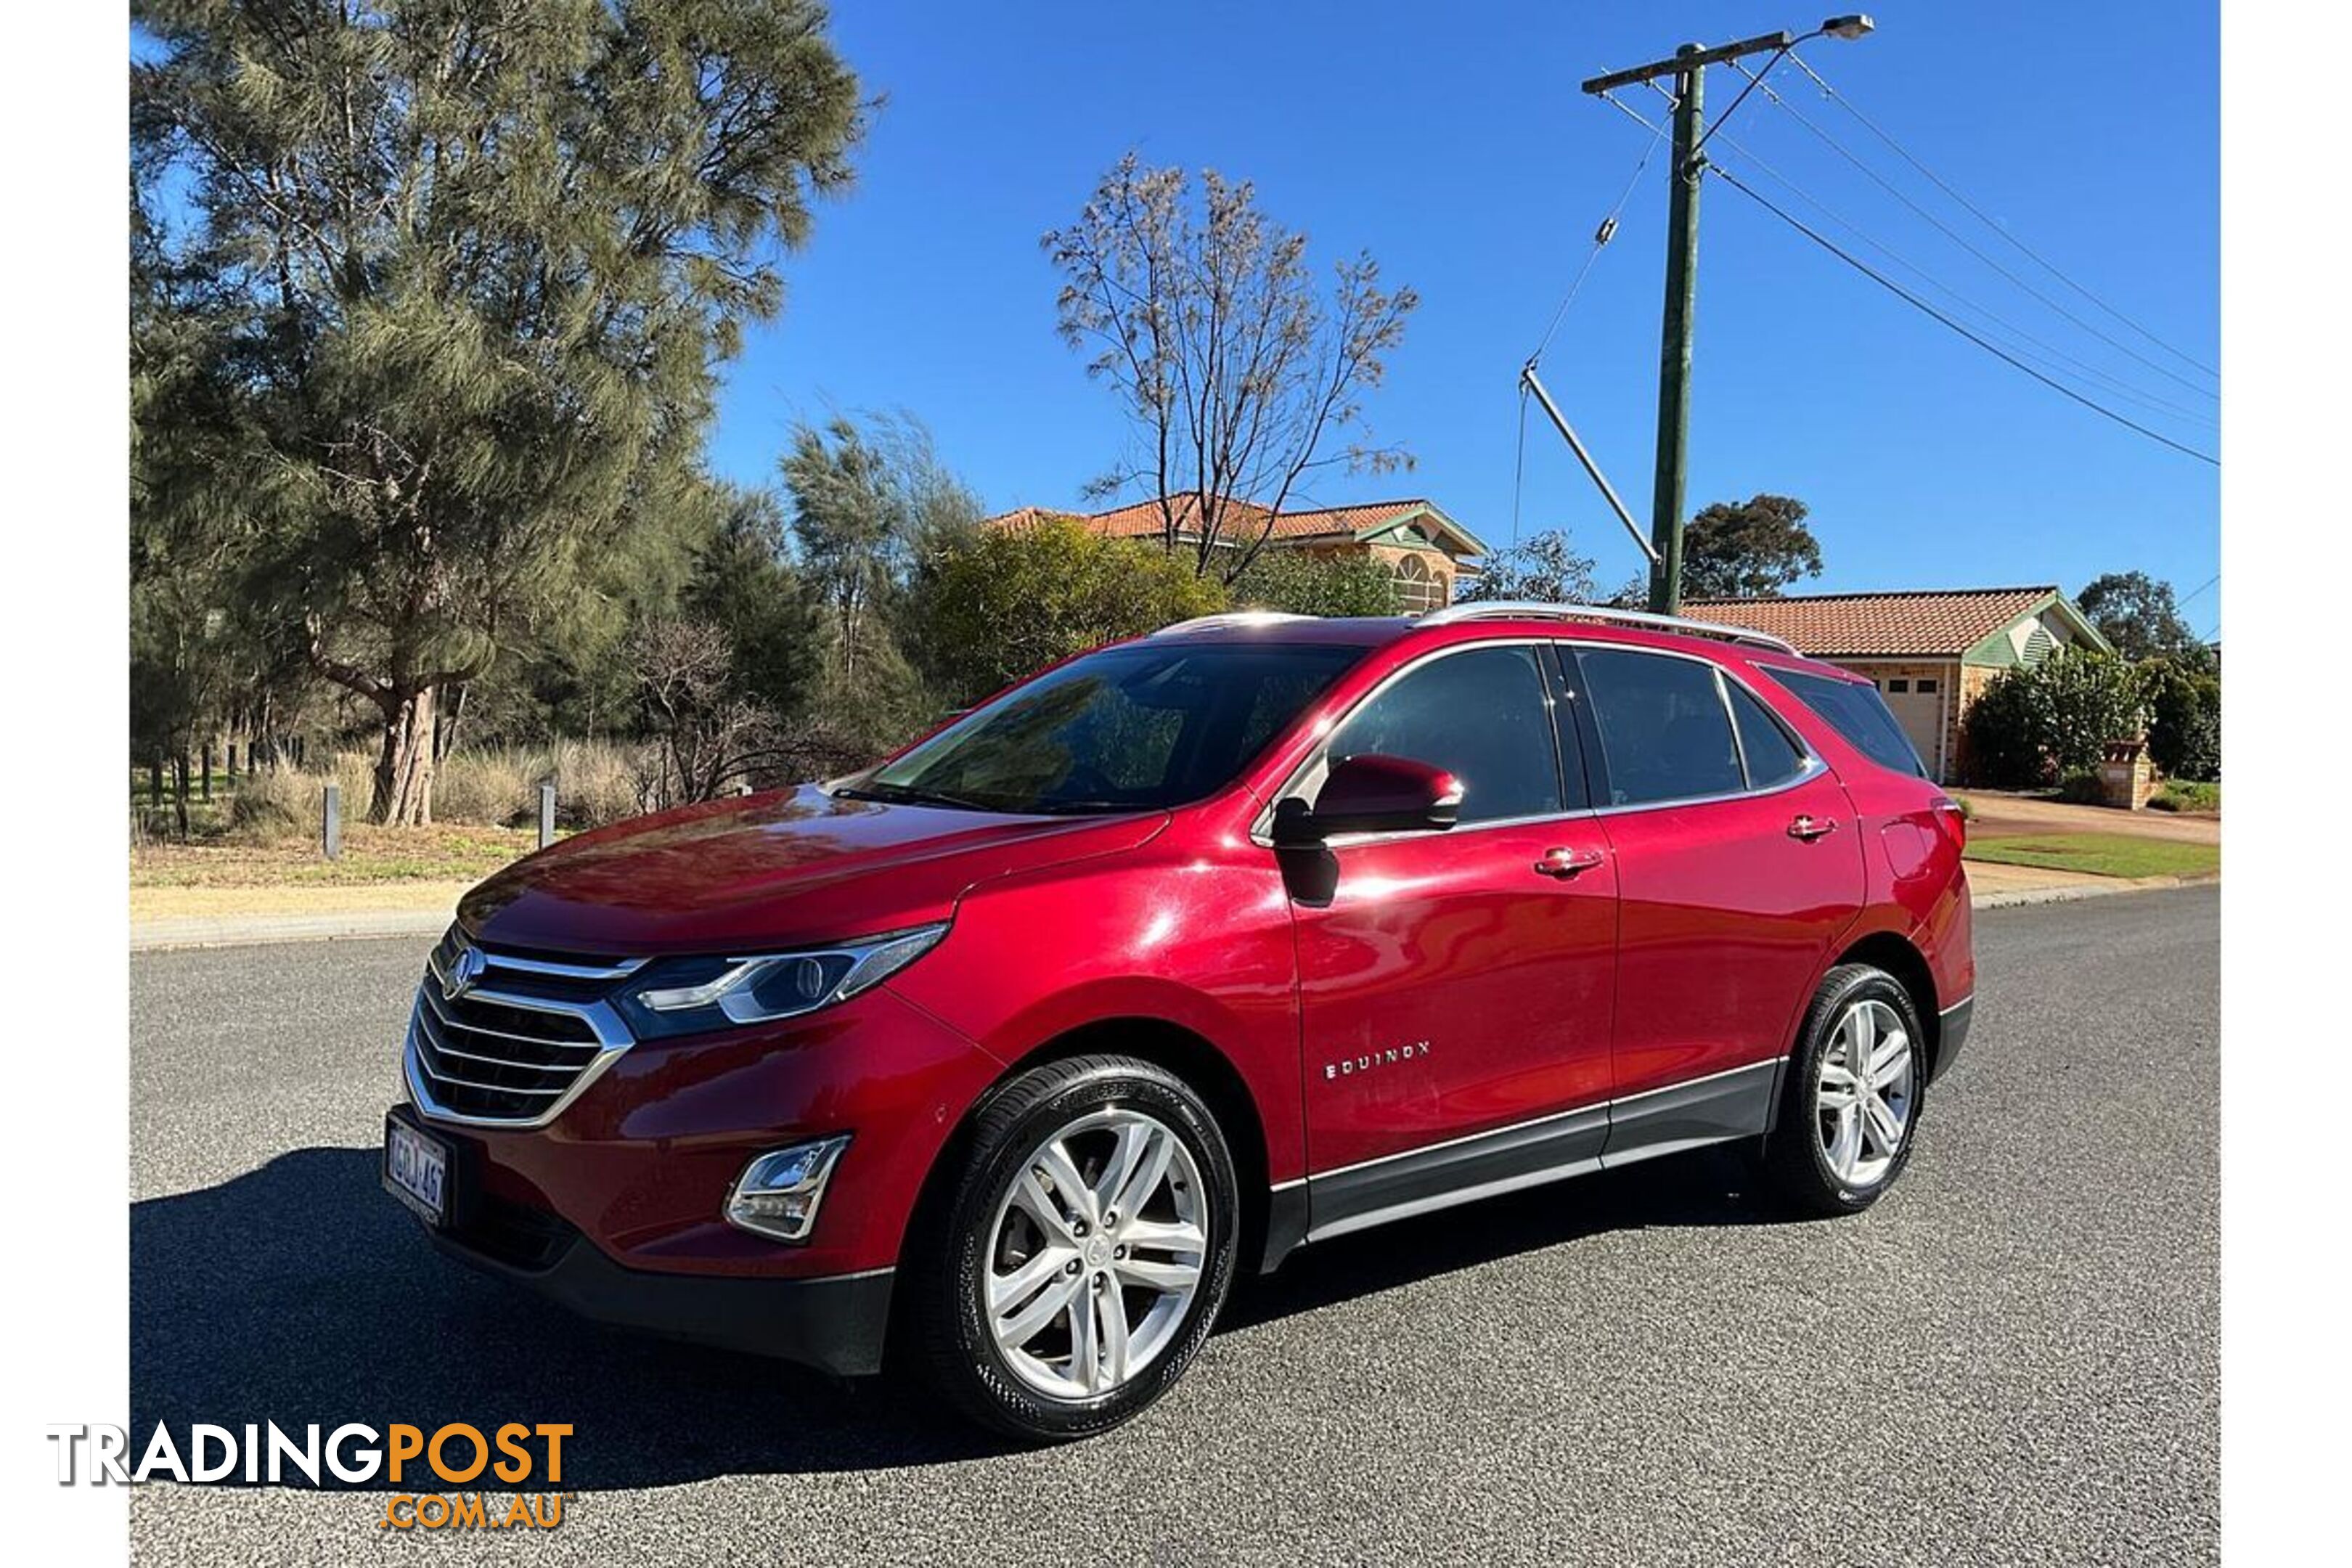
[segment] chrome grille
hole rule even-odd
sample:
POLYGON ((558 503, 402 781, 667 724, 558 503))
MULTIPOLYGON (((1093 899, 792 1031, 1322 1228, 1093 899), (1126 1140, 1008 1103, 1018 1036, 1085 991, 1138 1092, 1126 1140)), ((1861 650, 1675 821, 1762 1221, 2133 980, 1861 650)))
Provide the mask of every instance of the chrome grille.
POLYGON ((614 985, 641 966, 643 960, 562 959, 475 946, 454 926, 430 956, 412 1014, 405 1055, 408 1084, 415 1103, 428 1117, 477 1125, 537 1127, 552 1121, 632 1043, 630 1034, 606 998, 614 985))

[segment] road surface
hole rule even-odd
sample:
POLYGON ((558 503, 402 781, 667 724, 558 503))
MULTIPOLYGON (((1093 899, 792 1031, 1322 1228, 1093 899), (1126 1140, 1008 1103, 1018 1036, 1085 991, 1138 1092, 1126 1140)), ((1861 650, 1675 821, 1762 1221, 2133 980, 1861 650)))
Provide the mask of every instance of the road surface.
POLYGON ((1715 1151, 1528 1193, 1312 1247, 1243 1293, 1183 1385, 1142 1421, 1102 1440, 1052 1451, 1004 1452, 887 1386, 845 1392, 762 1362, 610 1334, 439 1260, 375 1181, 380 1113, 394 1092, 394 1045, 425 943, 413 940, 152 953, 132 959, 132 1436, 141 1444, 154 1423, 570 1421, 562 1528, 502 1535, 382 1531, 385 1490, 151 1485, 132 1500, 133 1555, 145 1563, 331 1563, 395 1551, 541 1563, 1286 1561, 2150 1564, 2215 1560, 2218 1510, 2218 890, 2207 888, 1980 913, 1978 1021, 1963 1063, 1927 1098, 1918 1152, 1898 1190, 1862 1218, 1790 1224, 1754 1199, 1738 1160, 1715 1151))

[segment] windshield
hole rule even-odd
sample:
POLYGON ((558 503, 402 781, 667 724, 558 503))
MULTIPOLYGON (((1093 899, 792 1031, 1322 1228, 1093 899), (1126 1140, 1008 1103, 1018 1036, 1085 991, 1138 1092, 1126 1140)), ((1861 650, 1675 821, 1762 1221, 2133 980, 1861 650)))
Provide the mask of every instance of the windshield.
POLYGON ((848 795, 1011 813, 1107 812, 1169 807, 1199 799, 1226 784, 1362 654, 1361 648, 1322 646, 1186 646, 1181 640, 1122 646, 1081 658, 1003 695, 843 790, 848 795))

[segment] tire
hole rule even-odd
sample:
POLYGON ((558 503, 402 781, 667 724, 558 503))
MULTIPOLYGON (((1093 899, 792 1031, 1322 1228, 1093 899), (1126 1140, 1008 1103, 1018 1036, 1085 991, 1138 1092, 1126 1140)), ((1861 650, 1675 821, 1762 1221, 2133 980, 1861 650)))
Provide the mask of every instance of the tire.
POLYGON ((1180 1379, 1202 1345, 1233 1283, 1240 1215, 1234 1163, 1212 1111, 1189 1086, 1161 1068, 1135 1058, 1097 1055, 1050 1062, 1018 1075, 995 1093, 974 1121, 960 1169, 910 1250, 908 1326, 922 1372, 950 1405, 982 1426, 1033 1442, 1065 1441, 1099 1434, 1140 1414, 1180 1379))
POLYGON ((1924 1032, 1913 997, 1895 977, 1869 964, 1837 965, 1825 976, 1809 1009, 1784 1079, 1777 1118, 1762 1150, 1764 1171, 1779 1194, 1801 1212, 1829 1216, 1857 1213, 1874 1205, 1902 1173, 1915 1144, 1927 1075, 1924 1032), (1848 1115, 1836 1109, 1850 1051, 1855 1049, 1858 1031, 1866 1031, 1867 1054, 1876 1064, 1878 1112, 1858 1100, 1848 1115), (1905 1036, 1897 1057, 1890 1042, 1893 1027, 1905 1036), (1885 1131, 1890 1121, 1898 1126, 1891 1141, 1885 1131))

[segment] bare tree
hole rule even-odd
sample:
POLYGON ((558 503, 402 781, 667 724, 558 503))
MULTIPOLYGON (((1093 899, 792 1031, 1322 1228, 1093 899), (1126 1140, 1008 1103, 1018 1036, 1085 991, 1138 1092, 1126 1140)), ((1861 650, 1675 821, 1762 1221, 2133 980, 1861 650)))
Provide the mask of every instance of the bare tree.
POLYGON ((1138 450, 1091 487, 1097 494, 1146 486, 1158 500, 1164 544, 1173 552, 1188 531, 1194 534, 1195 571, 1236 579, 1255 560, 1308 475, 1332 465, 1377 473, 1412 466, 1402 448, 1370 442, 1360 399, 1384 378, 1386 355, 1398 344, 1418 296, 1408 287, 1381 290, 1378 265, 1367 252, 1336 264, 1328 298, 1306 261, 1306 237, 1257 210, 1253 184, 1202 171, 1197 198, 1184 170, 1144 167, 1131 151, 1105 177, 1073 225, 1046 233, 1041 243, 1066 279, 1058 298, 1058 331, 1072 348, 1095 351, 1087 370, 1113 387, 1138 425, 1138 450))
POLYGON ((773 743, 773 721, 765 710, 731 693, 731 657, 726 635, 716 626, 680 620, 661 620, 643 626, 633 639, 632 655, 638 676, 638 691, 654 740, 641 764, 636 784, 640 805, 648 811, 718 796, 730 782, 742 778, 773 743))

